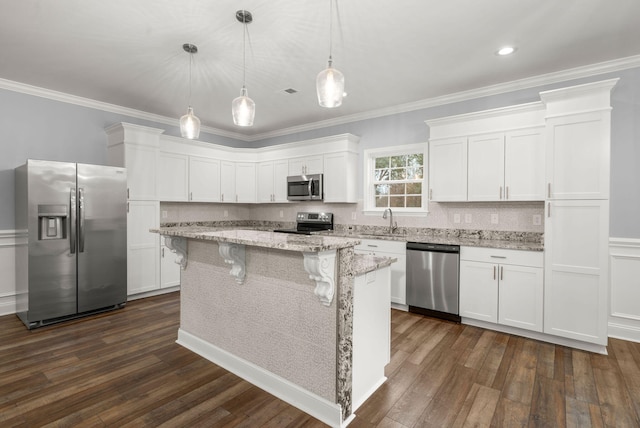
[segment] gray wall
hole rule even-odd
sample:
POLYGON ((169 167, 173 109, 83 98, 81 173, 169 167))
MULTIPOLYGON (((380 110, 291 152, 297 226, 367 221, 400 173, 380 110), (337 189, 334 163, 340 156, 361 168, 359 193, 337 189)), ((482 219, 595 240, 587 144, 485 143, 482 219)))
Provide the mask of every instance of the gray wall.
MULTIPOLYGON (((25 163, 28 158, 36 159, 99 164, 107 164, 107 140, 104 128, 115 123, 125 122, 148 126, 165 130, 166 135, 180 136, 179 128, 126 116, 6 90, 0 90, 0 230, 14 229, 14 168, 25 163)), ((236 147, 242 146, 242 141, 201 133, 202 141, 236 147)))
MULTIPOLYGON (((610 236, 640 239, 640 68, 570 81, 461 102, 361 121, 252 142, 247 142, 201 133, 201 141, 236 147, 261 147, 350 132, 361 137, 360 150, 397 144, 407 144, 428 141, 428 129, 424 120, 529 102, 539 101, 539 91, 617 77, 621 78, 612 96, 611 229, 610 236)), ((14 228, 13 213, 13 169, 29 158, 104 164, 106 160, 106 142, 105 127, 118 122, 127 122, 164 129, 167 135, 179 135, 179 130, 175 127, 4 90, 0 90, 0 139, 1 143, 0 170, 0 230, 14 228)), ((360 162, 358 176, 363 176, 360 162)), ((362 197, 362 188, 358 191, 362 197)))

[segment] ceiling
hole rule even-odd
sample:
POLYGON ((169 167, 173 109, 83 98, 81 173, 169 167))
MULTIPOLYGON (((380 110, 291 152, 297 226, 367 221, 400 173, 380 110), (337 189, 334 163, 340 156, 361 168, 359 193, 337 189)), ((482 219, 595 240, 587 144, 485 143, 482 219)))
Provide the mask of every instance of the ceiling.
POLYGON ((640 1, 636 0, 393 0, 338 0, 333 14, 333 66, 344 73, 347 96, 339 109, 319 108, 315 92, 315 75, 326 67, 329 52, 330 0, 106 0, 22 0, 1 2, 0 9, 0 78, 177 119, 186 112, 189 101, 189 56, 181 47, 185 43, 197 44, 199 51, 193 57, 191 105, 204 126, 243 138, 351 115, 356 115, 495 84, 640 54, 640 1), (241 93, 243 27, 234 17, 238 9, 250 10, 254 18, 248 29, 246 82, 250 97, 257 103, 254 127, 245 128, 233 125, 230 102, 241 93), (497 49, 508 44, 517 46, 516 53, 506 58, 495 55, 497 49), (298 91, 292 95, 284 91, 291 87, 298 91))

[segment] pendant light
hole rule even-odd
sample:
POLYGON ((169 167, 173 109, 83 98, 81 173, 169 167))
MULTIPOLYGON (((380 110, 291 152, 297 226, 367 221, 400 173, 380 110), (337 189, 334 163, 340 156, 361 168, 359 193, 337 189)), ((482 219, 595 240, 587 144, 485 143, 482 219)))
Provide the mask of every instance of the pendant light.
POLYGON ((180 118, 180 128, 182 137, 189 139, 196 139, 199 137, 200 127, 200 119, 194 115, 193 109, 191 106, 191 94, 192 66, 193 54, 197 53, 197 46, 187 43, 182 46, 184 51, 190 54, 189 71, 189 106, 186 114, 180 118))
POLYGON ((252 126, 255 115, 255 104, 253 100, 248 97, 248 93, 246 87, 246 37, 248 30, 247 24, 252 23, 252 15, 249 11, 243 10, 238 10, 236 13, 236 19, 243 24, 243 83, 240 96, 234 99, 232 103, 232 113, 234 123, 239 126, 252 126))
POLYGON ((333 0, 329 0, 330 4, 330 29, 329 52, 328 67, 317 75, 316 82, 316 86, 318 99, 320 107, 333 108, 338 107, 342 104, 342 100, 344 93, 344 75, 332 66, 332 33, 333 27, 332 23, 333 7, 333 0))

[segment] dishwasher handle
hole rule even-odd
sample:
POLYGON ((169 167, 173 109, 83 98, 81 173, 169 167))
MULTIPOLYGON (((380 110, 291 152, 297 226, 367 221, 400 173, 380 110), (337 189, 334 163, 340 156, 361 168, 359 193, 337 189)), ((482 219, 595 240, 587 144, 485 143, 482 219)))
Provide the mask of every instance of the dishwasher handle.
POLYGON ((423 251, 459 254, 460 250, 460 245, 436 244, 429 243, 411 242, 407 242, 406 250, 423 251))

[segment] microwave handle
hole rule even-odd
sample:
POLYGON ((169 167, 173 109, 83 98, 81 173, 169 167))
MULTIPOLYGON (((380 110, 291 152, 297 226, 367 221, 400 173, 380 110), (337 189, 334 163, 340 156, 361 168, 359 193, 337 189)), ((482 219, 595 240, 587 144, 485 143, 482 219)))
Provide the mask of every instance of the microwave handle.
POLYGON ((309 198, 313 196, 313 178, 309 178, 308 191, 309 198))

